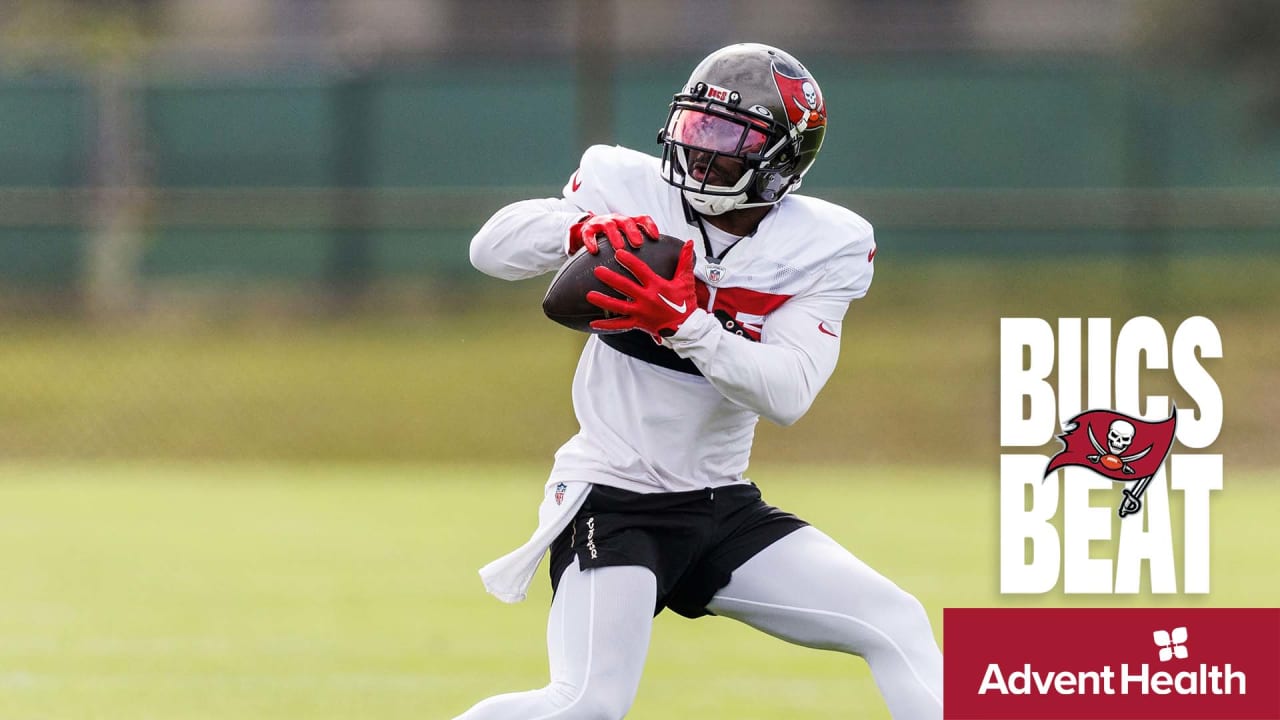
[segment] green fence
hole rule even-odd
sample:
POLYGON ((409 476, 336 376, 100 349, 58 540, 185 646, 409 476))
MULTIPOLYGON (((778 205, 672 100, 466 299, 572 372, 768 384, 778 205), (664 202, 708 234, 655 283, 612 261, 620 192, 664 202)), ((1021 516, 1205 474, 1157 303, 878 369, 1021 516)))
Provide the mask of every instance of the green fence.
MULTIPOLYGON (((139 80, 137 93, 146 180, 157 192, 142 224, 146 237, 140 265, 144 278, 266 278, 313 281, 331 276, 354 246, 362 271, 374 277, 466 274, 465 241, 477 224, 511 194, 556 194, 581 153, 572 66, 543 60, 514 66, 451 62, 392 68, 342 78, 314 70, 249 76, 139 80), (274 204, 258 191, 284 192, 279 222, 260 222, 240 209, 274 204), (358 190, 359 202, 300 201, 286 191, 358 190), (172 191, 192 194, 191 208, 210 202, 220 211, 190 215, 166 210, 172 191), (382 211, 384 193, 406 193, 399 214, 382 211), (447 213, 414 209, 428 201, 449 206, 447 213), (207 190, 230 192, 209 199, 207 190)), ((804 191, 862 208, 906 252, 1055 253, 1067 248, 1101 252, 1147 251, 1154 247, 1270 249, 1280 231, 1278 213, 1263 209, 1236 226, 1233 199, 1206 202, 1218 221, 1182 223, 1189 211, 1129 212, 1102 223, 1096 205, 1043 208, 1068 192, 1092 188, 1272 188, 1280 184, 1280 133, 1260 127, 1248 111, 1246 91, 1209 76, 1157 77, 1108 62, 963 56, 920 58, 813 57, 831 113, 831 133, 804 191), (934 196, 960 203, 973 191, 981 193, 968 209, 935 218, 934 196), (1010 191, 1042 193, 1025 208, 1010 191)), ((94 93, 81 78, 0 80, 0 194, 7 188, 83 191, 90 183, 95 130, 94 93)), ((10 208, 0 207, 0 278, 6 283, 63 286, 76 279, 87 228, 80 195, 66 202, 73 211, 26 223, 10 208)), ((694 59, 620 63, 612 95, 616 142, 652 152, 666 104, 694 59)))

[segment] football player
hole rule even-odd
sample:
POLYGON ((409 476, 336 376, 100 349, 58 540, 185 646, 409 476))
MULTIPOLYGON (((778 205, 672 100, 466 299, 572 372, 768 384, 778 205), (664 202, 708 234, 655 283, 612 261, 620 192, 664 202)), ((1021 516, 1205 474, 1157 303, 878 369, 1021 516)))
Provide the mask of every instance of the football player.
POLYGON ((759 44, 735 44, 703 59, 673 101, 660 137, 661 159, 620 147, 589 147, 559 198, 522 200, 498 211, 471 241, 471 261, 483 273, 512 281, 559 269, 570 255, 610 242, 630 276, 597 268, 597 278, 621 292, 624 301, 593 292, 588 299, 614 315, 594 323, 573 379, 572 399, 580 430, 557 451, 534 535, 523 547, 481 569, 486 588, 505 601, 519 601, 547 548, 554 594, 547 633, 551 679, 545 688, 490 697, 459 716, 465 720, 623 718, 634 701, 649 643, 652 617, 665 608, 691 618, 711 614, 728 617, 793 643, 865 657, 893 718, 914 720, 941 717, 942 657, 921 603, 822 532, 766 502, 745 475, 758 417, 789 426, 803 415, 836 367, 845 309, 869 290, 876 248, 870 224, 848 209, 795 193, 821 148, 828 118, 822 92, 808 70, 785 51, 759 44), (660 277, 629 251, 661 233, 688 238, 673 279, 660 277))

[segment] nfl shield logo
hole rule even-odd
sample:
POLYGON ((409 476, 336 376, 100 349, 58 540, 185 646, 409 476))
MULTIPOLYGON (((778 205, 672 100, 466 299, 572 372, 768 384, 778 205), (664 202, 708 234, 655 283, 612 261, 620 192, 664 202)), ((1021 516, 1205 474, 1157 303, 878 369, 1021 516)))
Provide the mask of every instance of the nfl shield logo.
POLYGON ((708 268, 707 274, 708 284, 717 285, 722 282, 726 274, 725 270, 720 265, 713 265, 708 268))
POLYGON ((563 501, 567 487, 564 483, 558 483, 555 489, 554 498, 557 505, 561 505, 563 501))

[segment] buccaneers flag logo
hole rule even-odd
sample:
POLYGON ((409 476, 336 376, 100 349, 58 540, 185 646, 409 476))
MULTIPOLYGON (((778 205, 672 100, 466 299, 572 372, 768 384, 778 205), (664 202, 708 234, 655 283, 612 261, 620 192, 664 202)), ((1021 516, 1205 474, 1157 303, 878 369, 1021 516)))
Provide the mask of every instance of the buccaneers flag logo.
POLYGON ((818 127, 826 124, 826 108, 821 92, 811 77, 792 77, 781 70, 775 65, 773 69, 774 79, 791 124, 799 127, 801 132, 808 128, 818 127))
POLYGON ((1071 465, 1085 467, 1113 481, 1136 483, 1132 488, 1126 488, 1118 513, 1122 518, 1140 511, 1142 496, 1154 475, 1163 464, 1171 448, 1176 426, 1176 411, 1163 421, 1149 422, 1110 410, 1089 410, 1076 415, 1064 425, 1065 432, 1058 437, 1065 447, 1049 460, 1044 477, 1061 467, 1071 465))

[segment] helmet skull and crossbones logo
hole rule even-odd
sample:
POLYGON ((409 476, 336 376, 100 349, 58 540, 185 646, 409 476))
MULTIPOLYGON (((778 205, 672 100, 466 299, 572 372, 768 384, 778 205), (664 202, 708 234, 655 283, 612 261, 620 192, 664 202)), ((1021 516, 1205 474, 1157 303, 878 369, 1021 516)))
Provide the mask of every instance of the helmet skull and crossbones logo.
POLYGON ((806 80, 801 87, 806 103, 810 109, 816 109, 818 105, 818 101, 817 92, 813 84, 806 80))
POLYGON ((1136 431, 1134 425, 1124 420, 1115 420, 1110 424, 1107 436, 1107 445, 1105 449, 1094 435, 1092 427, 1088 428, 1088 436, 1097 454, 1087 456, 1088 462, 1101 464, 1105 468, 1112 471, 1120 470, 1125 474, 1134 474, 1134 470, 1128 464, 1145 456, 1153 448, 1149 447, 1139 452, 1127 455, 1120 455, 1132 445, 1136 431))

